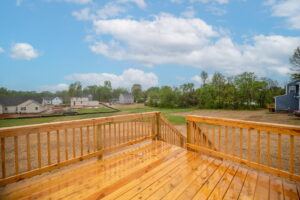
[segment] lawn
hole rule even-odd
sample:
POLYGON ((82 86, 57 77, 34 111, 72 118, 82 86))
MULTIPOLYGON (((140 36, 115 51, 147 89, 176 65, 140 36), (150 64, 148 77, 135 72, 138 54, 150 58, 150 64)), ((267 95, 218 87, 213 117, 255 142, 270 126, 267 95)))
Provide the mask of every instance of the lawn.
POLYGON ((130 107, 126 107, 118 108, 122 111, 118 112, 108 113, 112 111, 112 109, 106 108, 91 108, 78 110, 78 113, 92 113, 94 114, 78 115, 72 116, 50 117, 37 118, 23 119, 0 119, 0 127, 9 127, 13 126, 26 125, 44 123, 73 120, 84 119, 89 118, 102 117, 116 115, 134 113, 138 113, 155 111, 159 111, 166 116, 169 121, 175 124, 184 124, 186 119, 182 116, 170 116, 176 113, 189 112, 197 109, 193 108, 176 109, 156 108, 144 106, 130 107), (96 113, 98 112, 105 112, 103 113, 96 113))

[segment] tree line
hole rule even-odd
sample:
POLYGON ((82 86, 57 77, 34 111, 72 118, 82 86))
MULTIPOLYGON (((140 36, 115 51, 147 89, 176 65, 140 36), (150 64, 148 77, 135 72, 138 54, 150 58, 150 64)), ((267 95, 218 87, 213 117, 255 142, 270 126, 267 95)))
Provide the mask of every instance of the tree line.
MULTIPOLYGON (((105 81, 103 85, 93 85, 85 87, 79 82, 70 83, 68 90, 53 92, 46 91, 42 92, 28 91, 21 91, 9 90, 0 86, 0 96, 19 96, 31 98, 34 97, 53 97, 57 96, 62 97, 65 104, 69 104, 71 97, 78 96, 92 95, 94 100, 105 102, 109 102, 118 98, 121 93, 132 93, 134 97, 135 102, 144 103, 149 106, 175 108, 191 107, 219 109, 244 109, 263 108, 268 104, 274 103, 274 96, 285 94, 285 89, 279 86, 278 82, 268 78, 258 78, 253 72, 247 72, 234 76, 227 77, 220 73, 215 73, 209 81, 208 74, 203 70, 200 75, 202 83, 197 87, 192 83, 186 83, 176 87, 165 86, 157 87, 152 87, 143 91, 141 84, 133 84, 131 89, 121 88, 113 89, 110 81, 105 81)), ((300 47, 297 47, 290 59, 291 66, 291 80, 300 79, 300 47)))
POLYGON ((135 102, 144 103, 149 106, 155 107, 176 108, 191 107, 221 109, 243 109, 264 108, 266 105, 274 102, 274 96, 285 94, 285 89, 280 87, 276 81, 268 78, 258 78, 254 73, 246 72, 236 76, 227 77, 220 73, 215 73, 209 82, 208 79, 208 75, 204 70, 201 75, 202 84, 197 87, 192 83, 186 83, 176 87, 165 86, 157 87, 152 87, 146 90, 143 90, 141 84, 133 84, 130 90, 125 88, 121 88, 113 89, 110 81, 105 81, 103 85, 93 85, 85 87, 84 88, 80 82, 71 83, 68 90, 62 91, 58 91, 54 93, 46 91, 40 93, 32 91, 20 91, 8 90, 5 88, 0 88, 0 95, 11 96, 38 97, 53 97, 58 96, 63 98, 64 103, 68 104, 71 97, 80 96, 93 95, 93 100, 97 100, 103 102, 108 102, 118 98, 121 93, 132 93, 134 97, 135 102))

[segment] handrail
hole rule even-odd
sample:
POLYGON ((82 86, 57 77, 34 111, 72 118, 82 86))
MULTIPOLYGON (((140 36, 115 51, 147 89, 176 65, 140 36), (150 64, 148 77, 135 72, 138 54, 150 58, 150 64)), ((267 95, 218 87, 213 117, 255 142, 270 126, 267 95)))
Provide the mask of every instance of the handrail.
POLYGON ((111 152, 124 147, 150 139, 154 139, 158 134, 155 122, 160 113, 158 112, 145 113, 122 115, 70 121, 49 123, 33 125, 20 126, 5 128, 0 128, 1 160, 1 165, 0 186, 39 174, 63 167, 82 160, 97 156, 101 157, 105 153, 111 152))
POLYGON ((173 124, 171 124, 161 113, 160 115, 160 130, 162 130, 158 132, 160 132, 159 139, 169 143, 172 144, 185 148, 186 146, 186 138, 180 131, 175 128, 173 124))
POLYGON ((186 117, 187 123, 187 148, 193 150, 203 152, 218 157, 226 159, 277 175, 286 178, 297 181, 300 181, 300 168, 295 168, 295 152, 299 152, 300 132, 300 126, 295 126, 246 121, 242 120, 228 119, 212 117, 190 115, 186 117), (207 137, 211 142, 212 146, 207 145, 208 143, 201 136, 201 132, 205 133, 207 137), (282 147, 287 144, 289 143, 289 147, 288 151, 282 147), (261 148, 262 144, 266 144, 266 148, 261 148), (199 129, 195 127, 201 127, 199 129))

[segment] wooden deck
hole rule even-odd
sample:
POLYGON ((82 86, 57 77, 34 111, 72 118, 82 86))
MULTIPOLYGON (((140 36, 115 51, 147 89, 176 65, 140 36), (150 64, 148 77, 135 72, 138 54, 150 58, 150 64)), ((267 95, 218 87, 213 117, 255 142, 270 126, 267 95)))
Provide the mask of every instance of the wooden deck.
POLYGON ((0 199, 109 199, 202 199, 284 199, 300 199, 300 188, 284 179, 238 165, 231 162, 225 161, 201 154, 192 152, 176 146, 159 141, 154 141, 149 144, 144 145, 124 153, 109 157, 102 160, 93 159, 49 173, 38 176, 15 183, 7 185, 0 190, 0 199))

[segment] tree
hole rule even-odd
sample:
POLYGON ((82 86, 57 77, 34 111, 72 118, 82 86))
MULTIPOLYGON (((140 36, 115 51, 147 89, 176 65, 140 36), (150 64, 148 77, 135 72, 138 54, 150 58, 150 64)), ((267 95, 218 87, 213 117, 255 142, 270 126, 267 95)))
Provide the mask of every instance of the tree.
POLYGON ((291 73, 292 79, 296 79, 300 78, 300 46, 296 48, 293 55, 290 59, 290 63, 292 64, 292 69, 291 67, 292 75, 291 73))
POLYGON ((131 90, 131 92, 134 97, 134 101, 136 102, 141 98, 142 94, 142 86, 139 84, 133 84, 131 90))
POLYGON ((77 82, 71 83, 69 86, 69 95, 70 97, 74 97, 77 96, 77 97, 82 95, 82 86, 80 82, 78 80, 77 82))
POLYGON ((200 75, 202 80, 203 85, 205 85, 206 81, 208 77, 208 76, 207 72, 203 71, 202 71, 200 75))

